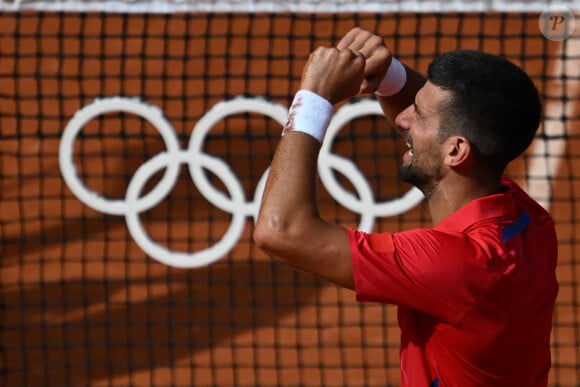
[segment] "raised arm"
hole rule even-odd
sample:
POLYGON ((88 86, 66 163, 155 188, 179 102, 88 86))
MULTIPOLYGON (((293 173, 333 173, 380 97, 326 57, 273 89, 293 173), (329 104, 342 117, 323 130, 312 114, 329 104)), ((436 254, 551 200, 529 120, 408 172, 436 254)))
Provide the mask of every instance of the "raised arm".
POLYGON ((365 58, 351 50, 339 50, 335 48, 320 48, 311 54, 303 73, 300 90, 297 94, 290 109, 289 118, 271 165, 254 234, 254 240, 260 248, 273 258, 281 260, 297 268, 348 288, 354 287, 348 238, 345 228, 323 221, 318 212, 316 192, 317 174, 317 160, 323 134, 333 113, 333 104, 357 94, 364 75, 365 58))
MULTIPOLYGON (((311 54, 302 74, 301 84, 290 109, 288 121, 272 162, 254 234, 254 240, 260 248, 272 257, 344 287, 354 289, 354 283, 351 258, 347 231, 342 227, 325 221, 319 216, 316 193, 317 173, 317 158, 326 129, 334 111, 333 106, 337 103, 358 94, 374 93, 381 85, 391 61, 391 54, 380 37, 362 29, 356 28, 347 33, 335 48, 319 48, 311 54)), ((403 79, 401 91, 389 97, 379 98, 392 123, 397 113, 413 102, 415 93, 422 84, 414 72, 409 72, 408 79, 413 82, 408 86, 403 79)))

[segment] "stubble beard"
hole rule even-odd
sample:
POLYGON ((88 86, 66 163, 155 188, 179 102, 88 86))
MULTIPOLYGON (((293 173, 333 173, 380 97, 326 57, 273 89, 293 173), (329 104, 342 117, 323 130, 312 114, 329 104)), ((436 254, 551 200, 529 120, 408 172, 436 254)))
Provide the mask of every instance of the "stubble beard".
POLYGON ((401 181, 408 183, 416 187, 427 197, 429 197, 433 190, 435 185, 434 182, 435 179, 424 171, 411 164, 407 165, 402 165, 399 167, 398 176, 401 181))

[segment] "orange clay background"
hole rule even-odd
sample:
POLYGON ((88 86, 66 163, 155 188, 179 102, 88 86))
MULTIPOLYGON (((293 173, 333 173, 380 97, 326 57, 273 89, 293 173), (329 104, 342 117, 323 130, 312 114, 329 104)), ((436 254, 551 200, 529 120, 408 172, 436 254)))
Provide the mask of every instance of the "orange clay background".
MULTIPOLYGON (((307 54, 318 44, 330 45, 355 24, 381 34, 399 58, 423 71, 436 53, 458 48, 474 48, 505 55, 529 71, 552 109, 546 120, 558 124, 566 138, 563 155, 550 155, 561 163, 551 181, 553 191, 550 206, 560 237, 559 279, 562 286, 554 317, 552 386, 580 385, 578 326, 579 232, 580 211, 576 201, 580 191, 578 94, 563 96, 579 83, 578 69, 569 68, 566 80, 559 71, 564 46, 578 58, 578 35, 564 43, 545 40, 538 31, 538 15, 493 14, 435 15, 264 15, 200 14, 184 15, 46 14, 0 13, 0 204, 2 385, 181 386, 399 386, 398 349, 399 334, 394 306, 355 303, 354 294, 270 260, 251 243, 252 221, 249 217, 240 240, 227 255, 211 265, 195 269, 173 269, 147 256, 133 241, 122 216, 103 215, 80 202, 63 182, 58 163, 59 136, 75 112, 99 97, 130 96, 161 108, 174 128, 184 149, 195 124, 215 103, 238 95, 259 96, 287 106, 296 88, 307 54)), ((130 114, 107 114, 88 123, 75 145, 75 166, 85 185, 108 198, 122 198, 135 169, 165 148, 153 126, 130 114)), ((184 166, 176 186, 162 203, 140 216, 146 231, 156 242, 174 251, 195 252, 217 244, 228 228, 232 215, 213 207, 200 193, 184 166)), ((257 114, 240 114, 217 123, 203 150, 224 160, 236 174, 249 201, 272 156, 281 128, 278 124, 257 114)), ((361 118, 344 127, 332 150, 354 160, 370 182, 378 201, 401 195, 409 189, 395 179, 403 145, 381 118, 361 118)), ((430 224, 427 208, 422 204, 404 214, 378 220, 375 230, 393 232, 430 224)), ((321 213, 331 221, 355 228, 359 217, 343 208, 321 187, 321 213)), ((532 157, 528 154, 509 167, 510 176, 523 183, 532 157)), ((227 193, 218 177, 211 182, 227 193)), ((160 179, 154 176, 148 190, 160 179)))

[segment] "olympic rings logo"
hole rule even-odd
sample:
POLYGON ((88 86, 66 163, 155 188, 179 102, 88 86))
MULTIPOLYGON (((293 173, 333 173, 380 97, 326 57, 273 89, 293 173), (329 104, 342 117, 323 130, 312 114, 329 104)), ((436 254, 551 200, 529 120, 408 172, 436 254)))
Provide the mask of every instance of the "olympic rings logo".
MULTIPOLYGON (((283 127, 287 121, 288 111, 286 107, 258 98, 241 97, 218 103, 201 118, 193 129, 187 149, 181 149, 175 131, 159 108, 134 98, 111 97, 97 100, 77 111, 64 129, 59 146, 59 164, 64 181, 78 199, 92 209, 109 215, 124 216, 130 234, 138 246, 153 259, 170 266, 184 268, 193 268, 211 264, 227 254, 238 242, 248 217, 256 219, 269 169, 265 171, 259 180, 252 200, 247 200, 240 181, 229 166, 221 159, 203 152, 203 145, 206 137, 216 123, 230 115, 250 112, 262 114, 274 120, 283 127), (138 115, 156 128, 165 144, 166 149, 141 165, 130 180, 124 199, 109 199, 89 189, 79 178, 73 158, 75 139, 90 120, 109 112, 122 112, 138 115), (230 227, 217 243, 205 249, 189 253, 172 251, 158 244, 146 233, 138 215, 158 205, 174 187, 182 164, 187 164, 192 181, 206 200, 221 210, 232 215, 230 227), (156 186, 143 196, 142 191, 147 181, 163 168, 165 173, 156 186), (204 170, 209 171, 222 181, 230 196, 213 186, 204 170)), ((421 202, 424 195, 416 188, 412 188, 402 196, 394 200, 376 203, 371 187, 361 172, 351 160, 331 153, 331 146, 336 135, 345 124, 357 117, 383 114, 377 101, 364 100, 353 104, 345 105, 336 112, 329 126, 318 160, 318 168, 321 181, 329 193, 340 205, 360 215, 359 229, 370 232, 377 217, 393 216, 409 210, 421 202), (356 195, 348 191, 337 181, 333 169, 349 179, 356 191, 356 195)))

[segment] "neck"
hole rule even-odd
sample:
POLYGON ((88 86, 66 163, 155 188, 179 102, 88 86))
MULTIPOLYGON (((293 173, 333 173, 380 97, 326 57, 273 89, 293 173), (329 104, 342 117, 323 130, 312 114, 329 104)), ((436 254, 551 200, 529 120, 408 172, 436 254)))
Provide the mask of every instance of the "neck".
POLYGON ((501 185, 500 181, 490 181, 488 182, 465 176, 455 175, 455 176, 439 181, 428 196, 428 202, 433 226, 434 226, 473 200, 489 195, 501 192, 501 185))

